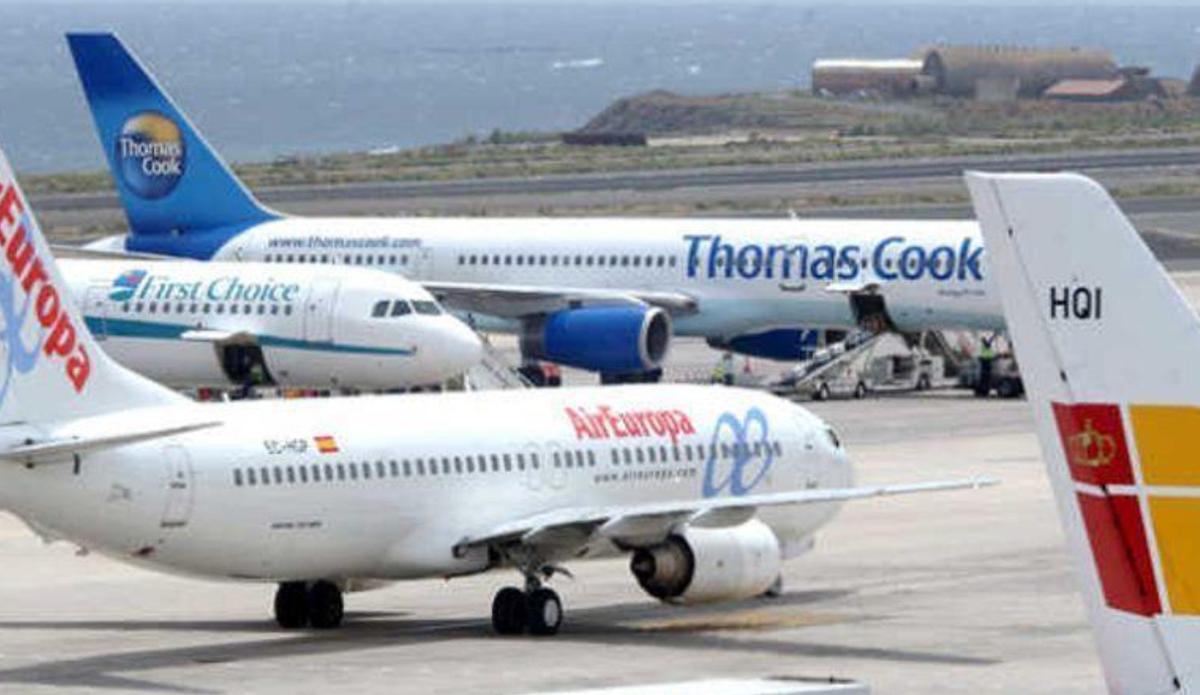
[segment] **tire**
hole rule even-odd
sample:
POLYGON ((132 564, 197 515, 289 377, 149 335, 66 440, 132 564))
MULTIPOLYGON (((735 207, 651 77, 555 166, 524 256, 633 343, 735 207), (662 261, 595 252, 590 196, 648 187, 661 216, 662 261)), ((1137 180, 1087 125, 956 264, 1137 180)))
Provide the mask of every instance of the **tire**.
POLYGON ((527 621, 530 634, 540 636, 550 636, 558 633, 563 620, 563 611, 560 599, 554 591, 546 588, 540 588, 529 594, 527 606, 527 621))
POLYGON ((527 611, 526 598, 523 592, 513 587, 505 587, 495 594, 492 606, 492 624, 496 633, 503 635, 515 635, 525 632, 527 611))
POLYGON ((856 384, 855 389, 853 395, 855 399, 863 399, 867 394, 868 390, 865 384, 861 381, 856 384))
POLYGON ((813 395, 813 400, 818 401, 825 401, 829 399, 831 395, 831 391, 827 383, 822 383, 813 395))
POLYGON ((307 626, 309 620, 307 590, 304 582, 284 582, 278 585, 274 600, 274 614, 277 624, 284 629, 299 629, 307 626))
POLYGON ((328 581, 316 581, 308 590, 308 599, 309 621, 311 626, 316 629, 332 629, 340 626, 344 616, 344 607, 342 593, 338 586, 328 581))

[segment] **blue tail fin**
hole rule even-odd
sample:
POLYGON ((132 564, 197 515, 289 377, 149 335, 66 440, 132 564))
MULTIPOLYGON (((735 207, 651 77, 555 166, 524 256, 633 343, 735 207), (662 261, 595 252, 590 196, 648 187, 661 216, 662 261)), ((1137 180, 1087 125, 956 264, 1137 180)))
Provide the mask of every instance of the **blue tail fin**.
POLYGON ((104 150, 131 227, 132 239, 149 242, 160 251, 198 255, 196 245, 211 248, 246 226, 278 217, 276 213, 262 206, 244 186, 118 38, 110 33, 73 33, 66 36, 104 150))

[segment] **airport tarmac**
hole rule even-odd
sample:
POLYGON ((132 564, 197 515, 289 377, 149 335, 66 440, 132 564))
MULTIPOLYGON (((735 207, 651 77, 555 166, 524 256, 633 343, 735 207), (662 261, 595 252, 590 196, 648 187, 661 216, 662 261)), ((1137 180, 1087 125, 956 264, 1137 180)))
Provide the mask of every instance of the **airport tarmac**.
MULTIPOLYGON (((813 552, 786 565, 784 596, 715 606, 664 607, 640 592, 621 559, 574 564, 575 580, 555 580, 567 608, 565 629, 555 638, 493 636, 487 616, 493 591, 518 579, 507 572, 454 580, 412 582, 347 597, 348 623, 335 632, 281 632, 269 619, 273 587, 190 580, 135 569, 62 543, 45 546, 15 518, 0 514, 0 692, 45 692, 64 688, 99 692, 260 693, 388 692, 525 693, 728 677, 802 676, 852 678, 867 683, 875 693, 1093 693, 1103 690, 1102 677, 1024 402, 975 399, 963 391, 950 391, 811 404, 843 437, 863 484, 988 475, 1003 482, 986 489, 851 502, 820 535, 813 552)), ((716 356, 695 340, 681 342, 672 356, 681 372, 700 371, 716 356)), ((1200 272, 1175 275, 1194 302, 1200 292, 1200 272)))

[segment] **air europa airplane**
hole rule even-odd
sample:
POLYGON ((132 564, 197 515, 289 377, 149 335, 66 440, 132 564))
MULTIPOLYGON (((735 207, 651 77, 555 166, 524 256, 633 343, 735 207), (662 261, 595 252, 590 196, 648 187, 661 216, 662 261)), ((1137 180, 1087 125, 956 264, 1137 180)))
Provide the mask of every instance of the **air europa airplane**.
POLYGON ((1200 353, 1200 319, 1118 207, 1097 183, 1078 175, 967 174, 967 182, 994 265, 994 271, 1032 407, 1045 464, 1081 585, 1108 687, 1114 694, 1200 693, 1200 472, 1193 442, 1200 425, 1200 374, 1195 367, 1195 355, 1200 353))
POLYGON ((617 380, 641 380, 656 373, 674 334, 706 337, 712 345, 776 359, 801 359, 814 348, 817 328, 853 327, 865 321, 906 331, 945 328, 999 329, 1003 318, 985 279, 983 247, 974 221, 619 219, 591 218, 421 219, 309 218, 286 216, 264 207, 246 189, 137 60, 112 34, 71 34, 68 42, 130 225, 131 234, 101 241, 98 247, 223 260, 372 266, 409 276, 484 327, 512 330, 521 336, 522 355, 594 370, 617 380))
POLYGON ((227 387, 251 383, 304 388, 349 388, 374 390, 433 385, 465 371, 479 361, 483 349, 474 331, 444 311, 427 291, 401 277, 364 268, 287 266, 169 261, 61 259, 73 298, 97 341, 115 360, 153 379, 175 387, 227 387))
POLYGON ((0 394, 0 507, 12 511, 46 538, 62 538, 133 563, 193 575, 277 584, 274 615, 281 626, 331 628, 343 620, 343 591, 381 581, 465 575, 503 567, 519 570, 525 586, 505 588, 493 600, 493 624, 501 633, 553 634, 563 620, 561 601, 544 583, 568 561, 614 553, 632 554, 631 573, 652 596, 679 602, 729 599, 762 593, 778 581, 783 560, 801 554, 844 499, 975 486, 978 480, 856 488, 844 450, 830 427, 800 407, 760 392, 701 386, 635 386, 197 404, 122 367, 98 349, 4 160, 0 158, 0 305, 20 308, 4 316, 0 394))

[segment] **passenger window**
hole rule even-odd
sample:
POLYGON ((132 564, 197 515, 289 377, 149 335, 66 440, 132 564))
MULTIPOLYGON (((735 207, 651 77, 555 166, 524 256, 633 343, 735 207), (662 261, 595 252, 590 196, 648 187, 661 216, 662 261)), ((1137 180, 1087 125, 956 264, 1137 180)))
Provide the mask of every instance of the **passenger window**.
POLYGON ((425 474, 424 459, 417 459, 415 463, 418 476, 424 476, 425 474))
POLYGON ((243 486, 243 478, 241 469, 236 469, 236 467, 233 471, 234 482, 236 486, 243 486))
POLYGON ((587 453, 588 464, 592 467, 596 466, 596 457, 594 451, 589 450, 587 453))
POLYGON ((644 450, 640 447, 635 450, 637 462, 639 464, 645 464, 645 454, 644 450))
POLYGON ((504 468, 505 472, 512 472, 512 465, 511 456, 508 454, 504 454, 503 457, 504 468))
POLYGON ((371 466, 369 462, 363 462, 361 465, 362 471, 362 475, 363 479, 371 479, 372 475, 371 466))
POLYGON ((334 481, 333 466, 330 464, 325 464, 323 472, 324 472, 324 481, 334 481))
MULTIPOLYGON (((400 477, 399 469, 397 461, 393 460, 389 460, 389 470, 391 477, 400 477)), ((381 471, 381 476, 383 475, 381 471)))
POLYGON ((292 306, 287 304, 284 308, 284 314, 289 316, 292 314, 293 310, 292 306))
POLYGON ((525 470, 525 458, 523 454, 517 454, 517 464, 518 470, 523 471, 525 470))
POLYGON ((286 472, 287 482, 290 484, 296 484, 296 475, 294 467, 288 465, 286 472))
POLYGON ((232 314, 237 314, 238 312, 238 305, 234 304, 230 305, 229 313, 232 314))
POLYGON ((351 480, 358 480, 358 469, 357 465, 353 463, 346 464, 350 481, 351 480))
POLYGON ((627 448, 623 450, 623 457, 625 465, 632 465, 632 453, 630 449, 627 448))
POLYGON ((388 300, 380 300, 373 305, 371 316, 374 318, 381 318, 386 316, 388 312, 389 304, 388 300))
POLYGON ((252 486, 257 484, 256 473, 253 468, 248 468, 246 471, 246 475, 248 484, 252 486))
POLYGON ((561 457, 560 453, 556 451, 552 457, 552 464, 554 468, 561 468, 561 457))
POLYGON ((412 473, 412 468, 410 460, 404 460, 402 466, 403 464, 403 473, 404 477, 410 477, 412 473))
POLYGON ((649 447, 647 451, 647 455, 648 463, 656 463, 656 453, 654 447, 649 447))
POLYGON ((338 481, 344 481, 346 478, 346 473, 344 465, 341 463, 336 464, 337 473, 337 477, 338 481))
POLYGON ((463 463, 461 457, 456 456, 454 459, 454 469, 455 473, 461 475, 464 471, 463 467, 463 463))
POLYGON ((274 484, 282 484, 283 480, 283 475, 282 470, 278 467, 274 467, 273 472, 274 484))
POLYGON ((320 482, 321 478, 320 473, 320 466, 316 464, 311 465, 311 478, 313 482, 320 482))

